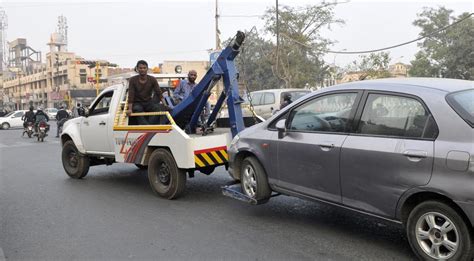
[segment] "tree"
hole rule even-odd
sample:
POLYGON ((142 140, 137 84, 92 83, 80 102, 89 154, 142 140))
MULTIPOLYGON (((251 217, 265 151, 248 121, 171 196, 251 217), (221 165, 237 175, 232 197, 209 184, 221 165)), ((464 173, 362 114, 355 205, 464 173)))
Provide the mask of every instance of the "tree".
POLYGON ((388 52, 382 52, 378 53, 372 53, 368 55, 363 55, 359 56, 360 62, 354 61, 347 67, 346 71, 353 71, 361 73, 359 80, 370 79, 382 78, 386 78, 391 76, 389 71, 388 71, 391 58, 388 52))
POLYGON ((440 6, 438 9, 430 8, 424 8, 423 12, 419 14, 413 24, 421 28, 420 36, 429 36, 422 41, 419 45, 421 49, 415 56, 415 60, 411 61, 412 67, 409 72, 411 76, 436 77, 467 79, 473 80, 474 76, 474 34, 473 19, 470 13, 464 13, 456 17, 452 16, 453 11, 440 6), (457 21, 460 22, 444 30, 435 32, 457 21))
POLYGON ((241 52, 236 61, 243 80, 247 83, 250 90, 277 88, 283 87, 288 88, 303 88, 309 86, 316 86, 322 82, 324 78, 329 72, 329 66, 325 65, 322 57, 332 42, 320 35, 321 29, 344 22, 334 18, 333 8, 337 3, 308 6, 301 8, 296 8, 285 6, 279 8, 279 20, 280 43, 278 47, 274 41, 268 40, 268 38, 275 39, 276 33, 276 8, 267 9, 264 16, 265 26, 260 34, 256 32, 247 32, 245 43, 241 52))
MULTIPOLYGON (((335 24, 344 24, 343 20, 334 18, 334 13, 333 9, 337 2, 332 3, 323 3, 320 5, 309 5, 302 8, 298 8, 286 6, 279 7, 279 26, 280 44, 276 47, 272 53, 272 72, 276 77, 284 82, 286 88, 302 88, 306 86, 315 86, 320 85, 329 73, 329 66, 326 66, 322 58, 325 52, 332 41, 321 36, 320 31, 324 28, 330 28, 335 24)), ((274 38, 276 35, 276 10, 274 7, 266 10, 264 17, 265 22, 265 31, 274 38)))

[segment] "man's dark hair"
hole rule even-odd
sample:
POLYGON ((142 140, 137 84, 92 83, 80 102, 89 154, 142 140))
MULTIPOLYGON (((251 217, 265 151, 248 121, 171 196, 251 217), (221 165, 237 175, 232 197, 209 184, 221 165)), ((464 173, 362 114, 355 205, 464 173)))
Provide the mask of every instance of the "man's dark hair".
POLYGON ((136 65, 135 67, 135 71, 138 72, 138 68, 140 64, 143 65, 145 65, 148 69, 148 63, 144 60, 139 60, 136 65))

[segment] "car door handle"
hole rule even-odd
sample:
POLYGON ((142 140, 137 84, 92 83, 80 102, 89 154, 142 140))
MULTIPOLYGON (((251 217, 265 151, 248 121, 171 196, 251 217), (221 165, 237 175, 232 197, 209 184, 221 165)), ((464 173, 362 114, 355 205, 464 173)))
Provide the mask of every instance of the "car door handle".
POLYGON ((101 125, 105 125, 107 124, 103 121, 102 121, 98 124, 101 125))
POLYGON ((417 159, 425 158, 429 155, 428 154, 426 151, 410 150, 407 150, 403 152, 403 155, 409 158, 419 158, 417 159))
POLYGON ((321 147, 322 150, 327 151, 328 151, 334 148, 335 147, 334 143, 328 142, 323 142, 317 145, 320 147, 321 147))

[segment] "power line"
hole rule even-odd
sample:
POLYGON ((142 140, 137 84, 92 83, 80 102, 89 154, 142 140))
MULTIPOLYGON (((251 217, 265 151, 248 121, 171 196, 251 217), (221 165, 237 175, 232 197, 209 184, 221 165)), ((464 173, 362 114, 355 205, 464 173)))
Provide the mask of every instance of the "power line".
MULTIPOLYGON (((470 13, 469 15, 464 18, 452 23, 452 24, 446 26, 426 35, 420 37, 413 40, 390 46, 382 48, 362 51, 338 51, 328 50, 327 53, 340 54, 360 54, 377 52, 395 48, 405 45, 413 43, 436 34, 449 28, 466 20, 471 17, 474 13, 470 13)), ((283 33, 279 33, 281 34, 286 38, 296 43, 309 48, 313 48, 313 47, 304 43, 298 41, 283 33)))

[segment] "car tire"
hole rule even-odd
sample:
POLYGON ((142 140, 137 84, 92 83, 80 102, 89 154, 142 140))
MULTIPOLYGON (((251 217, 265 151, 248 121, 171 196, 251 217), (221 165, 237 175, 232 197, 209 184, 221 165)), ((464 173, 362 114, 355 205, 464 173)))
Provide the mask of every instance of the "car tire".
POLYGON ((473 237, 472 232, 458 212, 446 204, 438 201, 426 201, 416 206, 410 213, 406 225, 408 240, 415 254, 422 260, 472 260, 474 257, 473 237))
POLYGON ((164 149, 155 149, 149 158, 148 171, 148 177, 150 185, 153 191, 158 195, 164 198, 169 199, 174 199, 180 196, 184 192, 186 184, 186 171, 179 169, 173 157, 170 152, 164 149))
POLYGON ((3 122, 1 126, 2 128, 2 129, 6 130, 10 128, 10 124, 6 122, 4 124, 3 122))
POLYGON ((240 176, 242 190, 247 196, 254 199, 259 201, 268 200, 271 194, 271 189, 268 183, 268 179, 264 169, 260 162, 254 157, 248 157, 243 160, 241 170, 241 178, 240 176))
POLYGON ((86 176, 88 172, 90 164, 90 161, 88 157, 80 153, 72 140, 70 140, 65 142, 62 149, 62 161, 63 167, 69 177, 76 179, 80 179, 86 176))

